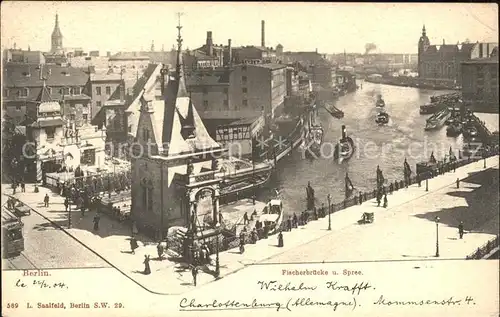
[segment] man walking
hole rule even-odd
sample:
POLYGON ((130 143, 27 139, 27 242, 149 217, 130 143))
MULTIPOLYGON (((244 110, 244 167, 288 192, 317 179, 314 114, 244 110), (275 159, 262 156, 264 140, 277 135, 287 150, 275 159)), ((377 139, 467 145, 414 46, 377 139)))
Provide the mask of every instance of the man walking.
POLYGON ((69 209, 69 199, 67 198, 66 197, 64 201, 65 211, 67 212, 69 209))
POLYGON ((25 184, 23 180, 21 183, 21 192, 23 192, 24 194, 25 190, 25 184))
POLYGON ((456 188, 458 189, 459 188, 460 180, 458 177, 456 180, 456 188))
POLYGON ((197 273, 198 275, 197 268, 194 266, 192 266, 192 270, 191 271, 193 279, 193 284, 196 288, 197 282, 197 273))
POLYGON ((464 231, 464 229, 463 222, 461 221, 458 227, 459 231, 459 235, 460 239, 463 239, 464 231))
POLYGON ((49 207, 49 197, 47 193, 44 198, 44 205, 45 207, 49 207))
POLYGON ((383 207, 386 208, 387 208, 388 204, 387 194, 385 194, 384 197, 384 202, 383 207))

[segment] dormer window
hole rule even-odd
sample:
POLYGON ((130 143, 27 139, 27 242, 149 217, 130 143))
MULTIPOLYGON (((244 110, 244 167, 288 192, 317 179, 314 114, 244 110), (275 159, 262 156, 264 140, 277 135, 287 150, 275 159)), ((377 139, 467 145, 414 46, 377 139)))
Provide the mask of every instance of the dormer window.
POLYGON ((29 72, 23 72, 23 76, 26 77, 31 77, 31 73, 29 72))
POLYGON ((81 93, 81 87, 73 87, 71 90, 71 94, 74 95, 80 95, 81 93))
POLYGON ((22 88, 20 91, 20 96, 23 97, 27 97, 29 93, 29 92, 28 88, 22 88))
POLYGON ((50 96, 52 93, 52 88, 50 87, 46 87, 49 94, 50 96))
POLYGON ((64 76, 70 76, 70 73, 66 71, 64 71, 60 73, 64 76))
POLYGON ((196 137, 196 134, 195 127, 191 125, 183 125, 181 129, 181 133, 184 139, 192 139, 196 137))

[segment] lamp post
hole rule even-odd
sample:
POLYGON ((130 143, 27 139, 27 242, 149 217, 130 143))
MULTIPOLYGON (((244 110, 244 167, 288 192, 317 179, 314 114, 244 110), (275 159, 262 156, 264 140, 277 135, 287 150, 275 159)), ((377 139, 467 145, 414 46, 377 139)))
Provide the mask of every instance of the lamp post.
POLYGON ((330 199, 331 201, 331 196, 329 193, 327 197, 328 201, 328 230, 331 230, 331 206, 330 199))
POLYGON ((426 178, 426 189, 425 189, 427 193, 428 189, 428 178, 426 178))
POLYGON ((220 271, 219 256, 219 232, 216 237, 216 255, 215 276, 217 279, 220 275, 220 271))
POLYGON ((439 224, 440 218, 436 216, 435 220, 436 224, 436 255, 434 256, 438 257, 440 256, 439 251, 439 224))
POLYGON ((71 229, 71 210, 72 212, 71 207, 71 203, 68 198, 65 199, 68 199, 68 229, 71 229))

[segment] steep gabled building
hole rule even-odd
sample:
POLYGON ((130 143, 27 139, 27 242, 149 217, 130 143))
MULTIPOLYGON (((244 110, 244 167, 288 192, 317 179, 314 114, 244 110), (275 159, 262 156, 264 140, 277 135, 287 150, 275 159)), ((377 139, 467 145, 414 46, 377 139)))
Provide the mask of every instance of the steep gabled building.
MULTIPOLYGON (((151 93, 144 91, 140 96, 140 114, 132 160, 132 205, 131 216, 141 230, 154 234, 159 238, 163 238, 171 226, 180 226, 184 228, 187 239, 186 247, 194 240, 200 238, 199 234, 217 225, 218 221, 218 202, 220 178, 215 175, 216 166, 215 160, 224 150, 209 135, 186 89, 182 61, 180 27, 178 25, 178 50, 176 70, 175 74, 162 89, 163 98, 158 99, 151 93)), ((162 71, 161 76, 168 76, 168 71, 162 71)), ((190 252, 186 249, 186 255, 190 252)))

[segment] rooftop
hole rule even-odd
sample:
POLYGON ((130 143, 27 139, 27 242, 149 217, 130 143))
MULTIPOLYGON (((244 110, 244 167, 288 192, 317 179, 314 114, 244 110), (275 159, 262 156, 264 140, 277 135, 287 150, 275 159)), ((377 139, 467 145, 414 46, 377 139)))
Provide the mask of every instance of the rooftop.
POLYGON ((269 69, 274 70, 280 69, 288 67, 286 64, 268 63, 264 64, 251 64, 248 66, 253 66, 258 67, 265 68, 269 69))
POLYGON ((8 63, 4 64, 3 77, 5 87, 43 87, 43 81, 42 77, 46 77, 46 86, 81 86, 85 85, 88 79, 88 75, 81 69, 68 66, 46 65, 15 63, 8 63))

